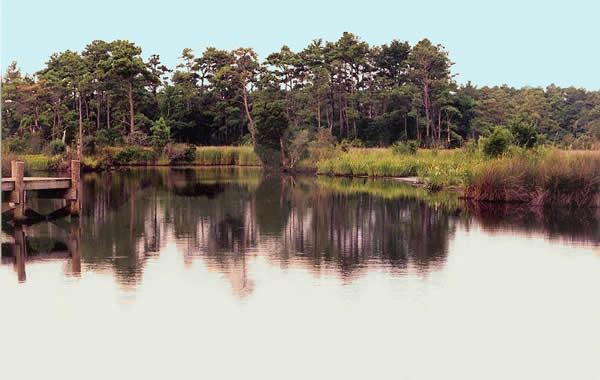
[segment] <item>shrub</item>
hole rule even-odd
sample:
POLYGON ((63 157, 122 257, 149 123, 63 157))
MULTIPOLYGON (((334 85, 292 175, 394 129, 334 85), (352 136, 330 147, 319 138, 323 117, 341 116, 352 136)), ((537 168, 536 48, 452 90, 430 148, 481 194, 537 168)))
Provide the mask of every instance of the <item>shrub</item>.
POLYGON ((519 146, 529 149, 536 145, 538 138, 538 134, 536 129, 534 125, 526 123, 520 121, 516 121, 511 124, 510 130, 514 138, 514 143, 519 146))
POLYGON ((193 163, 196 159, 196 146, 189 144, 169 144, 167 147, 167 156, 170 164, 177 163, 193 163))
POLYGON ((63 141, 59 139, 56 139, 51 141, 48 148, 51 155, 58 155, 64 153, 66 150, 66 145, 63 141))
POLYGON ((96 136, 96 144, 99 146, 113 145, 122 139, 121 133, 115 129, 101 129, 96 132, 95 138, 96 136))
POLYGON ((96 149, 97 141, 95 136, 89 136, 89 135, 83 137, 83 153, 86 154, 91 155, 96 153, 96 149))
POLYGON ((319 128, 315 136, 314 140, 309 143, 308 148, 310 155, 312 161, 315 162, 333 157, 335 144, 335 138, 332 134, 330 128, 319 128))
POLYGON ((403 142, 399 141, 395 142, 392 146, 392 150, 394 154, 409 154, 413 155, 417 153, 418 148, 418 144, 417 142, 413 140, 408 140, 410 141, 403 142))
POLYGON ((170 140, 170 129, 163 117, 155 122, 151 128, 152 136, 152 144, 156 152, 157 151, 161 151, 170 140))
POLYGON ((507 128, 499 126, 500 127, 496 127, 492 134, 484 140, 483 145, 483 150, 484 154, 488 157, 497 157, 503 154, 507 151, 513 140, 512 133, 507 128))
POLYGON ((6 141, 6 145, 9 152, 14 153, 24 153, 26 148, 26 142, 25 138, 19 137, 15 137, 13 138, 7 138, 6 141))
POLYGON ((144 133, 138 130, 137 130, 127 136, 127 142, 129 145, 144 146, 148 146, 150 141, 149 137, 144 133))
POLYGON ((113 161, 117 164, 121 165, 126 164, 145 164, 154 161, 155 157, 152 151, 141 148, 139 147, 131 146, 124 149, 120 150, 115 153, 113 157, 113 161))

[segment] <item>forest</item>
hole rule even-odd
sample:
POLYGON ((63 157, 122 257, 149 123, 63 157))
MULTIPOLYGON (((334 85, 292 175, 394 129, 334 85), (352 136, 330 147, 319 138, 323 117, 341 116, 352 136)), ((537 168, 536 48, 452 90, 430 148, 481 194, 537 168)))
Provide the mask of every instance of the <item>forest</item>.
POLYGON ((520 123, 535 131, 539 141, 565 149, 593 149, 600 138, 600 91, 558 86, 513 88, 508 86, 480 87, 470 83, 458 84, 451 70, 453 63, 444 47, 424 39, 414 45, 398 40, 379 46, 371 45, 347 31, 336 41, 314 40, 302 50, 295 52, 286 46, 260 60, 253 48, 241 48, 231 51, 208 47, 201 54, 185 47, 175 68, 165 67, 157 53, 142 59, 142 48, 129 41, 93 41, 78 52, 67 50, 50 56, 43 69, 32 75, 22 74, 16 62, 10 64, 2 78, 2 135, 8 151, 38 153, 53 141, 60 140, 75 151, 80 146, 150 146, 157 141, 203 145, 255 145, 262 140, 275 151, 281 150, 282 160, 292 161, 294 146, 305 145, 326 133, 334 141, 361 147, 385 147, 399 141, 414 141, 420 147, 453 148, 492 134, 497 127, 520 123))

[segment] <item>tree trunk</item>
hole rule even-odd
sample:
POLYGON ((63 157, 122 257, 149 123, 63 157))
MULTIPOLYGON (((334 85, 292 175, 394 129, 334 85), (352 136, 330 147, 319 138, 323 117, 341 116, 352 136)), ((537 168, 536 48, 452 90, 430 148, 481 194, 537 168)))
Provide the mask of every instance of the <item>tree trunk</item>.
POLYGON ((109 94, 106 94, 106 123, 107 129, 110 129, 110 98, 109 94))
POLYGON ((450 119, 447 115, 447 138, 448 148, 450 145, 450 140, 451 142, 450 133, 450 119))
POLYGON ((442 144, 441 143, 441 132, 442 128, 441 119, 441 105, 438 110, 438 143, 442 144))
POLYGON ((82 129, 83 131, 82 124, 82 107, 81 92, 79 92, 78 100, 79 118, 79 135, 77 151, 78 155, 78 158, 81 159, 82 153, 82 136, 83 134, 82 129))
POLYGON ((321 122, 320 105, 320 100, 318 94, 317 97, 317 115, 318 127, 320 130, 321 126, 321 122))
POLYGON ((343 111, 342 96, 341 91, 340 89, 338 96, 339 94, 339 123, 340 137, 342 137, 343 133, 344 122, 343 115, 343 111))
POLYGON ((133 80, 129 80, 129 89, 128 93, 129 103, 130 123, 130 133, 131 135, 134 131, 135 125, 134 117, 135 118, 134 114, 133 93, 133 80))
POLYGON ((101 94, 100 90, 97 90, 97 113, 96 118, 97 130, 101 129, 100 128, 100 123, 101 105, 101 94))
POLYGON ((248 118, 248 128, 251 135, 251 141, 253 146, 256 146, 255 131, 255 126, 254 121, 249 110, 248 101, 248 95, 246 86, 244 85, 242 89, 244 91, 242 91, 244 106, 247 118, 248 118))
POLYGON ((429 84, 425 83, 423 89, 423 93, 424 105, 426 117, 426 137, 429 138, 430 136, 430 111, 429 94, 429 90, 428 85, 429 84))
POLYGON ((282 166, 284 169, 288 167, 287 165, 285 153, 284 149, 283 138, 282 139, 281 135, 279 139, 280 143, 281 156, 282 162, 282 166))

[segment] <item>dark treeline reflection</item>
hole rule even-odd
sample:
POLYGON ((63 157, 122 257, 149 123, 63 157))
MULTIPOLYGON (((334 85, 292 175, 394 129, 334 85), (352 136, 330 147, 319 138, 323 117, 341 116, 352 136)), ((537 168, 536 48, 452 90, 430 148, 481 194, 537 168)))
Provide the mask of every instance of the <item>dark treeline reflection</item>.
MULTIPOLYGON (((598 242, 600 228, 596 211, 576 214, 558 210, 532 210, 515 207, 486 204, 467 204, 445 197, 422 197, 411 188, 401 189, 402 184, 362 179, 320 179, 299 177, 264 176, 259 169, 225 168, 137 168, 101 173, 91 173, 84 176, 84 200, 82 217, 68 222, 62 229, 77 237, 77 243, 50 247, 46 251, 72 250, 77 247, 83 269, 112 273, 122 286, 135 285, 141 278, 148 259, 173 252, 164 248, 173 243, 182 254, 185 266, 198 259, 205 262, 209 270, 218 272, 231 282, 234 293, 244 296, 253 290, 253 280, 248 278, 249 257, 261 256, 274 266, 305 268, 315 275, 331 274, 350 282, 369 269, 382 269, 396 274, 413 273, 424 275, 445 265, 449 244, 457 229, 470 230, 474 223, 487 231, 507 230, 513 233, 541 233, 548 238, 598 242)), ((36 228, 27 228, 27 247, 45 242, 36 238, 36 228)))
POLYGON ((112 266, 121 283, 135 283, 141 276, 147 256, 156 256, 168 242, 174 241, 188 262, 198 255, 208 262, 210 267, 232 277, 240 293, 245 293, 247 255, 265 255, 270 262, 281 266, 298 265, 318 273, 324 270, 331 271, 350 279, 372 264, 403 270, 410 266, 425 273, 429 267, 443 264, 457 218, 440 207, 431 207, 426 202, 407 199, 383 199, 367 194, 340 194, 323 190, 311 179, 284 177, 265 177, 259 170, 227 168, 203 169, 165 169, 134 169, 98 174, 89 174, 84 177, 84 216, 82 220, 82 257, 85 265, 101 267, 112 266))

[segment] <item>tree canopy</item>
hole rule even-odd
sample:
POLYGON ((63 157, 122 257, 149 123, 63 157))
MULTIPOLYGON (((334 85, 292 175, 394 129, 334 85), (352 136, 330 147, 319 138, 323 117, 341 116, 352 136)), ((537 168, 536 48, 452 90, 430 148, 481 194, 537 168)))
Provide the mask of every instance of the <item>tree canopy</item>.
POLYGON ((337 41, 314 40, 302 50, 294 51, 285 45, 261 61, 253 48, 243 47, 230 51, 209 47, 199 54, 188 48, 183 49, 177 68, 167 68, 156 53, 144 61, 141 48, 128 40, 93 41, 78 52, 68 50, 51 55, 44 68, 33 75, 23 75, 15 62, 9 65, 2 79, 2 128, 5 137, 39 135, 46 143, 58 138, 73 146, 78 146, 87 138, 100 138, 108 144, 124 144, 145 141, 151 144, 154 126, 162 117, 161 128, 169 130, 172 141, 206 145, 256 144, 266 134, 259 123, 271 129, 269 120, 286 120, 287 131, 278 132, 279 145, 291 136, 303 136, 312 140, 325 127, 336 140, 348 139, 365 146, 387 146, 399 140, 416 140, 423 146, 453 147, 480 136, 489 136, 500 125, 511 128, 523 145, 530 145, 536 132, 549 142, 570 146, 583 136, 594 141, 600 138, 600 92, 551 85, 546 88, 478 87, 470 83, 458 85, 451 71, 452 63, 445 47, 424 39, 413 45, 399 39, 379 46, 370 45, 352 33, 345 32, 337 41), (270 110, 277 115, 265 115, 270 110))

